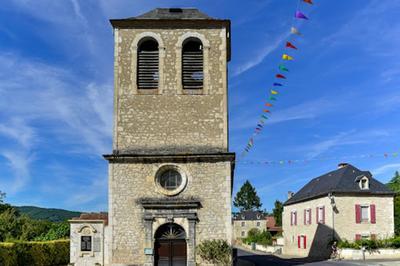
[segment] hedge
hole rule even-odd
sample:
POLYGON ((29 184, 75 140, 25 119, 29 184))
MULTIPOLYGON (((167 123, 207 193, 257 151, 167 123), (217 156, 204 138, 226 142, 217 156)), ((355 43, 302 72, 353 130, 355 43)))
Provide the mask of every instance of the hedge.
POLYGON ((385 239, 373 239, 357 240, 353 242, 350 242, 346 240, 340 241, 339 240, 338 247, 341 248, 345 248, 360 249, 364 247, 369 250, 372 250, 382 248, 393 248, 397 249, 400 248, 400 238, 398 235, 397 237, 385 239))
POLYGON ((0 243, 0 265, 5 266, 23 266, 27 265, 32 266, 44 266, 67 265, 69 262, 70 249, 69 251, 70 244, 69 240, 54 240, 56 241, 30 242, 22 242, 0 243))

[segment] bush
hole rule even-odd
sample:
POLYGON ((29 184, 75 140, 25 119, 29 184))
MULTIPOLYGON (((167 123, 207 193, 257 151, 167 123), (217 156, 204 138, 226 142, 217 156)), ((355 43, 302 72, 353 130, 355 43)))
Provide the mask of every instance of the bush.
POLYGON ((34 242, 22 242, 4 243, 0 243, 0 265, 9 266, 27 265, 34 266, 42 266, 65 265, 69 263, 69 240, 54 240, 56 241, 34 242))
POLYGON ((272 243, 272 238, 271 234, 267 231, 263 230, 262 232, 256 228, 252 228, 250 231, 249 229, 248 236, 242 240, 247 244, 254 243, 255 243, 263 245, 271 245, 272 243))
POLYGON ((197 253, 203 260, 216 265, 230 265, 231 263, 232 249, 228 243, 224 240, 205 240, 205 241, 198 245, 198 249, 197 253))

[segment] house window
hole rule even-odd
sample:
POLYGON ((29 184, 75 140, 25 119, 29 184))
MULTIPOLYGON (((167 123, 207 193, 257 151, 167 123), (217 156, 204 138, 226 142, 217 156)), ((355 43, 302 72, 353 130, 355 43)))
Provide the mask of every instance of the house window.
POLYGON ((245 231, 241 231, 241 236, 244 237, 245 237, 245 231))
POLYGON ((81 236, 81 251, 91 251, 92 249, 92 237, 90 236, 81 236))
POLYGON ((311 209, 307 209, 305 210, 304 211, 304 224, 306 225, 310 225, 311 223, 311 209))
POLYGON ((245 226, 245 222, 243 220, 241 223, 242 228, 243 227, 245 226))
POLYGON ((291 225, 297 225, 297 211, 292 211, 291 214, 291 225))
POLYGON ((257 227, 261 226, 260 225, 260 222, 257 222, 257 227))
POLYGON ((203 81, 204 77, 203 68, 203 46, 201 41, 197 38, 189 38, 183 43, 182 52, 182 81, 183 89, 203 89, 203 81))
POLYGON ((158 89, 159 73, 159 53, 158 44, 156 40, 152 38, 145 38, 139 43, 138 47, 137 68, 137 85, 138 89, 158 89))
POLYGON ((306 249, 307 245, 307 243, 306 236, 304 235, 299 235, 298 238, 298 248, 301 249, 306 249))
POLYGON ((317 223, 321 223, 324 224, 325 222, 325 207, 323 206, 321 207, 317 207, 317 214, 316 212, 317 218, 317 223))
POLYGON ((369 221, 369 206, 361 206, 361 221, 369 221))

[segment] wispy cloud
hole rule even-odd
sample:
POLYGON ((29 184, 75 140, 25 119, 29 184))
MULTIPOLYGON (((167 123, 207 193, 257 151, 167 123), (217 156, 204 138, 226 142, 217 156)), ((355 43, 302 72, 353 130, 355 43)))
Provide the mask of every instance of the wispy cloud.
MULTIPOLYGON (((267 120, 268 125, 273 124, 296 120, 313 119, 335 110, 338 106, 337 104, 324 98, 314 100, 310 101, 299 104, 283 109, 274 109, 273 113, 268 121, 267 120)), ((258 118, 253 112, 249 111, 242 111, 237 117, 233 118, 233 120, 231 128, 234 130, 238 130, 250 128, 255 126, 258 118)))
POLYGON ((376 168, 371 171, 374 175, 377 175, 390 174, 391 177, 395 171, 400 171, 400 163, 393 163, 391 164, 386 164, 377 168, 376 168))
POLYGON ((290 33, 286 32, 285 34, 281 34, 273 41, 271 43, 268 37, 268 44, 264 45, 263 44, 263 48, 253 49, 258 52, 252 55, 248 56, 250 59, 240 64, 232 70, 232 77, 235 77, 255 67, 264 61, 266 57, 276 50, 281 43, 288 37, 290 33))

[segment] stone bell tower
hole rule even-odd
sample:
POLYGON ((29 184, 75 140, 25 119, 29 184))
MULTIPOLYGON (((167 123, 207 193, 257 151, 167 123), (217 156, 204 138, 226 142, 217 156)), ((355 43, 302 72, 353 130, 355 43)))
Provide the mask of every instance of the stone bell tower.
POLYGON ((196 255, 196 246, 205 240, 220 239, 231 241, 231 197, 235 154, 228 152, 227 72, 227 63, 230 59, 230 21, 212 18, 195 9, 159 8, 136 17, 111 20, 115 38, 115 64, 113 153, 104 156, 109 162, 109 222, 110 232, 109 261, 113 265, 193 265, 200 260, 196 255))

